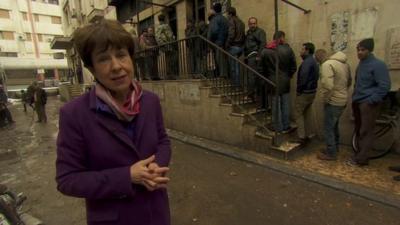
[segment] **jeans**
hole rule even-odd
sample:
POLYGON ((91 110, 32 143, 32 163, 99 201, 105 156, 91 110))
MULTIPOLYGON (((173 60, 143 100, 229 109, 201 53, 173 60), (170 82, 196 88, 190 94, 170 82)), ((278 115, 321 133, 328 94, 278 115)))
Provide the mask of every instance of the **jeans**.
POLYGON ((273 125, 275 130, 279 132, 290 129, 290 122, 289 118, 290 114, 289 109, 290 94, 288 93, 284 93, 286 94, 279 95, 278 98, 275 96, 273 96, 272 101, 272 119, 273 125), (278 106, 277 104, 276 100, 277 102, 278 100, 278 106))
MULTIPOLYGON (((234 85, 237 86, 241 85, 240 84, 240 64, 235 61, 231 59, 229 59, 230 75, 234 85)), ((228 51, 231 55, 237 58, 239 58, 243 51, 243 48, 236 46, 231 46, 228 51)))
POLYGON ((326 145, 327 145, 326 154, 330 156, 335 157, 337 153, 337 148, 339 144, 339 120, 345 108, 345 106, 336 106, 329 104, 325 104, 324 109, 324 133, 326 145))

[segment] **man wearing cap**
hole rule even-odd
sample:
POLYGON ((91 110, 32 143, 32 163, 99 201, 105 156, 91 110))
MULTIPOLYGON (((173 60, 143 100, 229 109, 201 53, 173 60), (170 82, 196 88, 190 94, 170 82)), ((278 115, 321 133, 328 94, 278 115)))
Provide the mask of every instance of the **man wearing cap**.
POLYGON ((371 38, 367 38, 358 43, 357 48, 358 57, 360 61, 356 71, 356 79, 355 87, 352 99, 352 105, 355 122, 355 131, 357 135, 356 142, 360 151, 352 157, 353 158, 349 161, 352 165, 363 166, 368 165, 368 152, 373 143, 375 121, 379 115, 379 111, 382 101, 389 91, 391 86, 391 82, 386 64, 381 60, 376 58, 373 53, 374 47, 374 40, 371 38))

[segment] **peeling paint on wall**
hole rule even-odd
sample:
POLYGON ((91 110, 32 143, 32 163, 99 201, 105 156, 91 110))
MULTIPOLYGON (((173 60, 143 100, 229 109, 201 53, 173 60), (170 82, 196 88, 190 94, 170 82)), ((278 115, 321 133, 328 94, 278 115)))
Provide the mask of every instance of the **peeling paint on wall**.
POLYGON ((361 40, 361 39, 373 37, 374 35, 375 28, 378 17, 378 8, 376 7, 371 7, 373 8, 368 8, 362 11, 357 11, 352 15, 351 20, 351 26, 352 30, 351 35, 352 40, 361 40))
POLYGON ((345 11, 346 12, 341 12, 333 14, 331 17, 331 45, 332 49, 334 52, 338 51, 342 51, 346 49, 348 44, 349 22, 349 12, 345 11))
POLYGON ((398 28, 389 29, 387 33, 387 38, 388 36, 387 43, 386 59, 390 69, 400 69, 400 27, 396 27, 398 28))

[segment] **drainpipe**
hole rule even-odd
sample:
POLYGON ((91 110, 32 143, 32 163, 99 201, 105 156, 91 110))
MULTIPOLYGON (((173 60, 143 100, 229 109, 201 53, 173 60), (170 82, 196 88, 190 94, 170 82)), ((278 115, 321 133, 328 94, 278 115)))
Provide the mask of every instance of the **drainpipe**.
MULTIPOLYGON (((279 109, 280 104, 279 97, 279 83, 278 85, 279 79, 278 80, 279 72, 279 59, 277 51, 275 51, 275 82, 276 86, 275 91, 275 105, 271 106, 276 108, 275 112, 279 113, 278 109, 279 109)), ((275 26, 275 31, 276 33, 279 29, 279 21, 278 4, 278 0, 274 0, 274 6, 275 26)), ((276 147, 280 146, 281 142, 279 135, 277 130, 275 129, 274 133, 274 137, 272 142, 273 146, 277 146, 276 147)), ((279 115, 278 118, 280 117, 279 115)))
MULTIPOLYGON (((27 4, 28 11, 27 12, 28 19, 30 23, 31 27, 33 44, 34 45, 35 55, 38 60, 40 57, 40 52, 38 44, 38 39, 35 28, 34 23, 34 19, 32 13, 31 4, 31 0, 26 0, 27 4)), ((44 74, 38 74, 38 80, 44 80, 44 74)))

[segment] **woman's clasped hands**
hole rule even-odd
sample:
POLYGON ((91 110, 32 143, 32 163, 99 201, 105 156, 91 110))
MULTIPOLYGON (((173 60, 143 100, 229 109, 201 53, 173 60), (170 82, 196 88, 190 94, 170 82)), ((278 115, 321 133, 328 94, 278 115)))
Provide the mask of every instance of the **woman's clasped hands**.
POLYGON ((143 160, 141 160, 131 166, 130 169, 131 181, 136 184, 140 184, 146 187, 148 191, 153 191, 162 188, 166 188, 167 184, 170 179, 165 174, 169 171, 169 167, 160 167, 155 161, 155 156, 153 155, 143 160))

